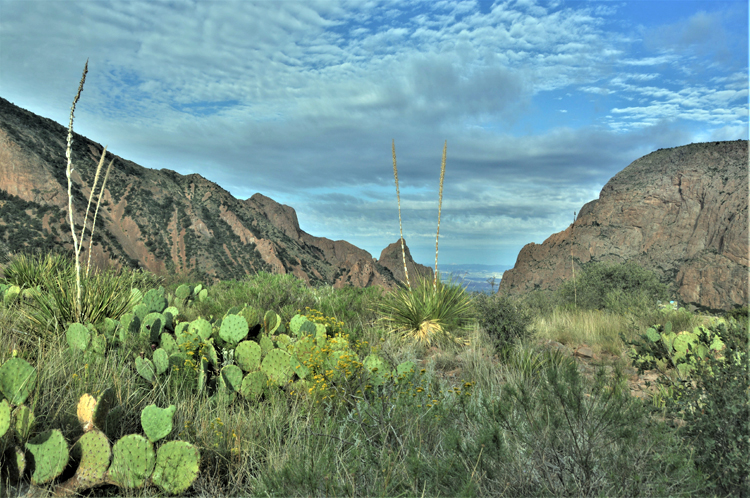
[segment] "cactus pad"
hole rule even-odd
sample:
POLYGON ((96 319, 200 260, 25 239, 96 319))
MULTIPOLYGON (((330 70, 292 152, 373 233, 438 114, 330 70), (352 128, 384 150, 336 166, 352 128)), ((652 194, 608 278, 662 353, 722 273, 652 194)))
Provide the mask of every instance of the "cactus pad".
POLYGON ((175 291, 175 296, 180 299, 184 300, 189 298, 192 294, 193 290, 190 285, 184 284, 180 284, 175 291))
POLYGON ((244 378, 240 388, 240 393, 243 397, 254 400, 260 397, 266 388, 267 387, 268 379, 267 375, 261 371, 257 371, 247 374, 244 378))
POLYGON ((37 370, 22 358, 14 357, 6 361, 0 368, 0 391, 5 397, 11 405, 20 405, 26 400, 36 385, 37 370))
POLYGON ((6 434, 9 429, 11 425, 11 410, 7 400, 3 399, 0 403, 0 438, 6 434))
POLYGON ((79 323, 73 323, 66 329, 66 339, 68 346, 72 349, 76 349, 80 351, 84 351, 88 348, 92 334, 87 327, 79 323))
POLYGON ((243 380, 243 372, 238 366, 234 365, 228 365, 221 369, 221 374, 228 393, 236 392, 239 391, 243 380))
POLYGON ((169 354, 177 352, 178 348, 177 343, 173 335, 169 333, 162 333, 160 337, 159 346, 169 354))
POLYGON ((212 327, 210 322, 203 318, 198 318, 189 324, 188 330, 194 334, 197 334, 201 339, 206 340, 211 337, 212 331, 212 327))
POLYGON ((93 422, 95 426, 101 430, 104 430, 109 412, 116 403, 116 398, 114 389, 110 388, 107 388, 98 396, 96 404, 94 408, 93 417, 93 422))
POLYGON ((407 383, 410 381, 415 371, 415 364, 411 361, 406 361, 399 364, 396 368, 393 373, 394 378, 396 379, 396 383, 402 382, 407 383))
POLYGON ((156 372, 155 367, 152 361, 148 359, 145 359, 139 356, 137 356, 135 360, 136 371, 146 380, 152 384, 156 382, 156 372))
POLYGON ((264 356, 272 350, 274 349, 274 345, 273 342, 269 337, 264 335, 260 338, 259 344, 261 348, 262 354, 264 356))
POLYGON ((162 313, 167 306, 167 301, 164 295, 164 288, 158 289, 152 289, 146 292, 146 293, 143 297, 143 303, 148 309, 148 313, 162 313))
POLYGON ((78 462, 78 466, 73 477, 61 485, 57 492, 59 494, 72 494, 102 484, 110 463, 111 449, 107 438, 102 432, 95 430, 83 435, 71 449, 71 457, 78 462))
POLYGON ((250 372, 259 369, 262 351, 260 345, 253 341, 242 341, 236 346, 234 354, 234 358, 240 368, 246 372, 250 372))
POLYGON ((152 473, 155 462, 155 455, 152 443, 143 436, 136 434, 130 434, 118 440, 114 445, 112 449, 113 456, 111 465, 106 476, 106 482, 125 488, 141 488, 152 473))
POLYGON ((233 346, 237 344, 247 336, 249 328, 246 320, 244 317, 232 314, 229 314, 223 319, 219 333, 220 337, 229 344, 233 346))
POLYGON ((199 471, 200 455, 198 448, 191 444, 183 441, 171 441, 164 444, 158 449, 156 463, 151 481, 163 491, 170 494, 181 494, 190 487, 197 477, 199 471))
POLYGON ((267 375, 270 380, 280 386, 282 386, 288 383, 292 371, 291 364, 291 357, 289 353, 280 349, 273 349, 264 358, 261 365, 261 370, 267 375))
POLYGON ((165 325, 166 319, 162 313, 152 312, 145 316, 142 321, 140 329, 140 335, 149 342, 152 343, 158 342, 165 325))
POLYGON ((198 292, 198 298, 200 302, 204 302, 207 300, 208 296, 207 289, 203 289, 198 292))
POLYGON ((144 408, 141 414, 141 424, 148 439, 153 443, 167 436, 173 430, 173 416, 176 410, 176 405, 171 405, 166 409, 159 408, 153 404, 144 408))
POLYGON ((388 366, 384 360, 375 354, 369 354, 363 361, 364 366, 369 375, 369 381, 371 385, 378 386, 384 384, 388 377, 388 366))
POLYGON ((59 476, 65 468, 69 460, 68 446, 60 430, 55 429, 40 434, 26 443, 25 447, 32 456, 34 470, 31 479, 32 484, 36 486, 44 484, 51 481, 59 476))
POLYGON ((23 443, 29 436, 35 425, 35 417, 33 411, 28 407, 24 405, 20 405, 14 410, 12 415, 14 434, 19 443, 23 443))
POLYGON ((157 376, 165 373, 169 368, 169 355, 163 348, 158 348, 154 351, 152 361, 155 368, 155 372, 157 376))
POLYGON ((94 428, 93 416, 95 407, 97 403, 96 398, 87 393, 82 395, 77 406, 77 417, 82 426, 84 432, 88 432, 94 428))

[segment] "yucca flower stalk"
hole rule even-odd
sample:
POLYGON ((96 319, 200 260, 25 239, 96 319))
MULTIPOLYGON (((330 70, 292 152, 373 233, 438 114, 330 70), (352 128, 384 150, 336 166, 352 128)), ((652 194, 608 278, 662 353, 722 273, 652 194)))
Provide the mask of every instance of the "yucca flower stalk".
POLYGON ((438 244, 439 234, 441 215, 441 211, 443 191, 443 187, 445 170, 447 146, 447 139, 444 144, 441 166, 440 182, 439 191, 439 202, 438 221, 436 235, 436 250, 435 269, 433 283, 433 290, 436 291, 437 282, 438 278, 438 244))
MULTIPOLYGON (((82 92, 88 70, 88 59, 87 59, 75 98, 72 104, 70 114, 66 153, 67 163, 66 174, 68 182, 69 212, 69 219, 73 240, 75 256, 76 282, 77 294, 76 292, 75 311, 74 316, 76 321, 83 319, 82 313, 81 296, 80 259, 80 253, 83 246, 87 219, 93 197, 98 179, 106 154, 106 145, 103 150, 102 155, 96 173, 93 187, 92 187, 86 212, 84 216, 80 240, 80 246, 75 231, 75 224, 73 216, 72 187, 72 180, 71 175, 74 170, 72 162, 72 147, 74 114, 76 105, 82 92)), ((97 215, 99 205, 108 173, 112 163, 110 163, 101 188, 99 199, 96 210, 97 215)), ((88 277, 90 264, 91 252, 91 241, 89 247, 89 266, 86 270, 86 276, 88 277)), ((93 227, 90 234, 93 242, 93 227)), ((96 214, 92 223, 95 224, 96 214)))
POLYGON ((400 204, 400 196, 398 179, 397 172, 397 168, 395 148, 395 139, 392 139, 392 151, 393 163, 394 175, 396 186, 399 217, 400 238, 402 251, 402 258, 404 266, 405 277, 408 287, 411 291, 411 286, 409 280, 407 267, 405 257, 405 251, 401 217, 400 204))

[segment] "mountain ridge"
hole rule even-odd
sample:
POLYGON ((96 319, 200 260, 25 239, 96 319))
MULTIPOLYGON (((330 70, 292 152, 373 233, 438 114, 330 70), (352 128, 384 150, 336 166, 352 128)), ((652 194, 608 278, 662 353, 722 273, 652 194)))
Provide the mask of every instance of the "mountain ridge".
MULTIPOLYGON (((399 285, 391 271, 366 251, 344 241, 336 241, 311 235, 300 229, 294 209, 258 193, 245 200, 236 199, 225 189, 196 173, 183 175, 171 170, 147 168, 108 152, 106 162, 114 160, 102 198, 93 238, 92 265, 98 268, 143 268, 157 274, 191 272, 206 280, 240 279, 261 271, 295 275, 310 285, 329 284, 335 287, 376 285, 389 289, 399 285)), ((68 203, 65 150, 68 130, 58 123, 25 110, 0 97, 0 243, 13 253, 32 249, 74 251, 67 213, 68 203)), ((72 151, 74 170, 71 175, 75 226, 79 235, 103 146, 74 132, 72 151)), ((83 260, 89 259, 86 253, 96 198, 89 214, 83 260)), ((407 263, 425 270, 412 260, 407 263)), ((104 176, 102 170, 97 192, 104 176)))

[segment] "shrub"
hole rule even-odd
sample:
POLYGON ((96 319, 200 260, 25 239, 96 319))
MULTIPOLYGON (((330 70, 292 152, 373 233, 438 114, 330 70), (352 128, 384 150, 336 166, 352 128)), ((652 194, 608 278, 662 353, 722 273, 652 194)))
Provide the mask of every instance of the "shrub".
POLYGON ((484 411, 475 414, 483 420, 478 434, 460 448, 466 461, 477 462, 475 470, 504 489, 507 496, 694 496, 705 490, 705 479, 695 468, 690 458, 690 452, 667 425, 653 420, 641 402, 629 395, 626 380, 619 369, 610 377, 602 367, 591 381, 580 375, 575 360, 547 362, 534 385, 512 382, 504 387, 499 398, 483 400, 484 411))
POLYGON ((661 282, 656 274, 632 262, 617 264, 596 262, 584 265, 574 284, 573 280, 566 281, 558 290, 558 294, 564 303, 586 309, 609 309, 616 312, 623 312, 643 310, 654 306, 657 300, 667 300, 669 287, 661 282))
POLYGON ((750 461, 747 457, 750 453, 750 402, 747 398, 750 394, 750 366, 748 360, 748 333, 747 322, 740 322, 730 319, 727 325, 720 323, 710 327, 712 332, 719 334, 726 346, 721 356, 708 355, 704 361, 697 361, 692 376, 692 382, 677 383, 672 385, 674 396, 666 401, 666 409, 676 418, 681 418, 685 423, 679 430, 680 435, 695 449, 695 461, 699 469, 710 478, 715 494, 750 497, 750 461))
POLYGON ((496 294, 492 295, 480 294, 473 300, 478 318, 479 326, 484 329, 494 342, 498 350, 502 350, 530 336, 529 328, 533 319, 531 312, 528 308, 507 296, 496 294))

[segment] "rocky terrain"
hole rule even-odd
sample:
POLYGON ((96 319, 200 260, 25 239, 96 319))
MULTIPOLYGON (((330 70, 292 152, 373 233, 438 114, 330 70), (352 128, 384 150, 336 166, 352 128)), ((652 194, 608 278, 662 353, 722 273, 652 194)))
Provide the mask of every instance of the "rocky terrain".
POLYGON ((572 265, 580 272, 581 265, 591 262, 618 262, 633 261, 656 272, 664 281, 672 284, 680 301, 711 310, 727 309, 748 304, 748 141, 731 141, 693 144, 669 149, 660 149, 635 161, 610 180, 601 191, 599 198, 583 206, 574 223, 564 231, 552 235, 541 244, 530 243, 521 250, 514 268, 505 272, 500 285, 500 293, 519 294, 536 289, 555 289, 565 280, 572 278, 572 265))
MULTIPOLYGON (((197 174, 184 176, 167 169, 157 170, 145 168, 126 159, 108 153, 105 167, 114 158, 96 222, 91 264, 97 268, 141 267, 158 274, 185 273, 205 281, 237 279, 262 271, 284 274, 291 273, 311 284, 395 287, 402 268, 400 242, 398 246, 398 265, 393 265, 393 244, 382 253, 380 262, 367 252, 347 242, 313 236, 301 230, 294 209, 257 193, 247 200, 236 199, 224 189, 197 174)), ((67 215, 68 203, 65 153, 67 129, 51 120, 36 115, 0 98, 0 248, 2 254, 60 249, 73 254, 73 244, 67 215)), ((103 146, 74 133, 73 150, 73 191, 74 218, 79 235, 103 146)), ((92 206, 87 225, 86 249, 94 210, 92 206)), ((425 268, 413 262, 407 249, 408 265, 425 268)), ((81 261, 89 259, 85 250, 81 261)))

